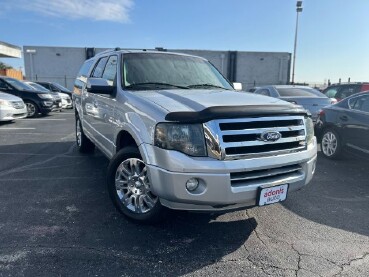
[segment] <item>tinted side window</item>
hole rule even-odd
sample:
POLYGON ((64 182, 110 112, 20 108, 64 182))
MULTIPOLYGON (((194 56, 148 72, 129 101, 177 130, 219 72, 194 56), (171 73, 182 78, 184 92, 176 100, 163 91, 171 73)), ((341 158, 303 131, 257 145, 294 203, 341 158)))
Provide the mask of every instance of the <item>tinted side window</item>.
POLYGON ((0 79, 0 90, 7 90, 11 89, 9 85, 7 83, 0 79))
POLYGON ((369 113, 369 96, 366 95, 366 96, 357 97, 350 100, 349 104, 351 108, 352 109, 360 111, 367 112, 369 113))
POLYGON ((108 58, 106 57, 104 57, 100 59, 95 68, 93 72, 92 77, 99 78, 103 77, 102 76, 103 71, 108 58))
POLYGON ((332 88, 328 88, 324 93, 327 97, 331 98, 335 98, 338 91, 338 87, 330 87, 332 88))
POLYGON ((343 99, 352 95, 357 92, 358 86, 356 85, 345 85, 341 87, 337 93, 335 98, 342 99, 343 99))
POLYGON ((261 89, 254 92, 257 94, 263 95, 267 96, 270 96, 270 93, 268 89, 261 89))
POLYGON ((117 56, 111 56, 108 61, 105 67, 104 71, 102 75, 102 78, 107 80, 109 85, 112 86, 116 80, 117 68, 117 56))

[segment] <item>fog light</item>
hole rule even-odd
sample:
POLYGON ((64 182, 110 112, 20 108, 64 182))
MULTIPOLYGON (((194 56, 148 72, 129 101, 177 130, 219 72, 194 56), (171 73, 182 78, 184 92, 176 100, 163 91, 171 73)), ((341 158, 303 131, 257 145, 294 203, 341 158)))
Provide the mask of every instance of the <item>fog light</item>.
POLYGON ((199 185, 199 182, 197 178, 193 178, 189 179, 186 183, 186 187, 188 191, 193 191, 197 189, 199 185))

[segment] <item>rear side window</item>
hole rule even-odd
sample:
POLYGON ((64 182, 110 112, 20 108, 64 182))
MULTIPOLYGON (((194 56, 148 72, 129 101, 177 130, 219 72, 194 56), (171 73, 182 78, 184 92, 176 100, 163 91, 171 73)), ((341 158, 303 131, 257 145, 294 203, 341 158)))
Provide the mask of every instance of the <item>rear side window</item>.
POLYGON ((327 97, 331 98, 335 98, 338 91, 338 87, 330 87, 332 88, 328 88, 324 93, 327 97))
POLYGON ((358 86, 356 85, 345 85, 340 88, 335 97, 337 99, 343 99, 350 96, 354 94, 358 91, 358 86))
POLYGON ((300 88, 277 88, 277 90, 280 96, 283 97, 316 97, 314 96, 324 97, 324 95, 318 91, 317 90, 300 88))

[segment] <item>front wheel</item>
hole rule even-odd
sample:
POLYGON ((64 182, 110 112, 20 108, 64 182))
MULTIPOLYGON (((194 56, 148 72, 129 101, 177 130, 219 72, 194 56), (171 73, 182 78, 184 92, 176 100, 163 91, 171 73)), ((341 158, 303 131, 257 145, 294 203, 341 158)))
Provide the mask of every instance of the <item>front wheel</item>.
POLYGON ((38 115, 39 111, 39 110, 36 104, 32 102, 28 101, 25 101, 25 102, 27 109, 27 117, 32 118, 36 117, 38 115))
POLYGON ((161 221, 165 219, 168 212, 167 208, 163 207, 160 202, 158 197, 151 192, 151 183, 148 177, 148 173, 146 165, 143 161, 137 147, 129 146, 122 149, 114 156, 109 165, 107 180, 107 184, 110 197, 117 209, 127 217, 136 221, 144 223, 153 223, 161 221))
POLYGON ((333 159, 337 159, 341 157, 342 155, 342 142, 337 132, 331 129, 328 129, 323 131, 321 142, 321 149, 323 154, 326 158, 333 159))

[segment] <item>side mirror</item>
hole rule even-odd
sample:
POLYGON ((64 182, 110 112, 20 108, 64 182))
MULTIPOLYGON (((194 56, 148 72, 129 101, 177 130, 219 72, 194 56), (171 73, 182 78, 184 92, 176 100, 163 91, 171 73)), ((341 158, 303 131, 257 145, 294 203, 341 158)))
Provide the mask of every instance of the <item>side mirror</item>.
POLYGON ((87 84, 86 86, 87 92, 99 94, 111 94, 113 93, 115 88, 114 86, 110 86, 107 80, 106 79, 98 78, 88 78, 87 80, 87 84))
POLYGON ((237 91, 242 91, 242 83, 234 82, 233 84, 233 88, 237 91))

